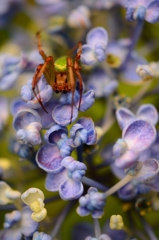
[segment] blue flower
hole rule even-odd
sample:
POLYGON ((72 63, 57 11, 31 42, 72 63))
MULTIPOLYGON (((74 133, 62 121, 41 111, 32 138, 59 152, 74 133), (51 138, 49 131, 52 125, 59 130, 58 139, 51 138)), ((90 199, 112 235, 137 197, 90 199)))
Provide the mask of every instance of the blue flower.
POLYGON ((38 82, 36 88, 35 86, 35 91, 37 95, 37 97, 35 95, 33 92, 32 87, 32 79, 29 80, 26 85, 24 85, 21 89, 21 98, 26 102, 28 107, 30 108, 37 109, 41 107, 41 106, 37 98, 38 97, 42 101, 43 105, 47 102, 49 101, 52 96, 53 91, 51 86, 48 84, 47 83, 44 76, 42 76, 38 82))
POLYGON ((0 233, 0 239, 3 240, 9 239, 16 240, 21 240, 23 235, 27 237, 32 236, 35 231, 37 230, 38 225, 39 224, 31 219, 31 215, 32 211, 27 207, 22 208, 22 212, 16 210, 12 212, 5 215, 5 221, 4 226, 5 230, 1 230, 0 233))
POLYGON ((16 135, 17 139, 21 140, 24 144, 28 144, 32 146, 33 146, 37 145, 41 143, 41 140, 40 131, 42 127, 41 123, 41 119, 38 113, 35 111, 31 109, 23 109, 19 111, 18 111, 14 118, 13 122, 13 126, 16 132, 17 132, 16 135))
POLYGON ((70 137, 68 141, 70 146, 75 148, 83 144, 91 145, 95 144, 97 140, 97 136, 93 120, 90 118, 83 117, 78 120, 76 124, 74 124, 70 131, 70 137))
POLYGON ((132 0, 127 0, 125 4, 126 6, 126 19, 130 21, 141 20, 145 20, 151 23, 156 23, 158 20, 159 22, 159 1, 157 0, 138 0, 130 1, 132 0))
POLYGON ((87 194, 79 199, 79 203, 80 205, 77 209, 77 213, 81 216, 86 216, 91 213, 93 218, 101 218, 104 213, 104 207, 106 203, 106 195, 103 193, 99 193, 97 189, 93 187, 90 187, 88 190, 87 194))
POLYGON ((33 235, 33 236, 32 240, 50 240, 53 238, 51 236, 43 232, 35 232, 33 235))
MULTIPOLYGON (((107 63, 110 67, 115 69, 121 67, 128 53, 130 45, 131 45, 131 40, 129 39, 122 39, 115 41, 111 41, 108 43, 107 50, 107 63)), ((141 79, 136 72, 136 69, 139 64, 146 64, 147 62, 146 60, 135 51, 132 51, 130 56, 126 64, 126 67, 120 71, 121 75, 122 76, 119 76, 122 81, 134 84, 138 84, 142 82, 141 79)))
POLYGON ((159 119, 159 116, 156 108, 151 104, 144 104, 140 106, 136 113, 136 115, 130 110, 124 107, 120 107, 116 112, 116 117, 119 125, 121 129, 123 129, 127 126, 134 121, 138 119, 141 119, 146 121, 152 124, 152 125, 156 125, 159 119))
POLYGON ((23 57, 24 56, 14 56, 6 54, 1 54, 0 57, 0 66, 1 70, 0 77, 0 90, 4 90, 3 91, 13 88, 18 78, 25 66, 25 61, 23 57))
POLYGON ((86 240, 113 240, 109 237, 110 236, 106 234, 102 234, 98 237, 100 238, 97 238, 89 236, 84 239, 86 240))
POLYGON ((94 91, 92 90, 85 92, 87 93, 82 94, 81 103, 80 102, 80 95, 78 91, 76 90, 75 89, 74 98, 74 106, 72 106, 72 92, 66 93, 67 94, 62 94, 60 100, 60 104, 59 104, 53 109, 52 114, 53 120, 58 124, 62 126, 66 126, 70 124, 70 121, 74 122, 78 115, 79 102, 80 103, 80 107, 79 111, 85 111, 90 108, 93 104, 95 100, 94 91), (71 117, 72 107, 73 109, 73 113, 72 120, 71 117))
POLYGON ((114 156, 117 157, 115 161, 116 166, 123 169, 128 168, 134 165, 136 162, 139 156, 140 152, 145 150, 149 148, 155 141, 157 135, 156 130, 153 125, 143 120, 135 120, 123 129, 122 137, 123 138, 118 140, 116 144, 114 145, 113 152, 114 156))
POLYGON ((97 98, 102 97, 107 97, 114 92, 114 91, 118 86, 118 81, 115 79, 110 79, 106 72, 102 69, 95 69, 95 70, 89 77, 88 81, 86 82, 86 86, 88 90, 94 90, 96 99, 97 98))
POLYGON ((69 145, 68 138, 67 133, 68 135, 68 131, 66 127, 62 127, 62 126, 55 124, 57 125, 52 126, 49 130, 47 130, 44 137, 46 142, 50 144, 56 145, 59 149, 60 151, 60 155, 63 157, 69 156, 71 153, 73 149, 73 147, 69 145))
POLYGON ((86 65, 92 66, 98 64, 96 63, 101 62, 105 60, 106 56, 106 51, 108 40, 108 36, 107 32, 104 28, 100 27, 97 27, 92 29, 87 33, 86 40, 86 44, 83 45, 82 48, 81 62, 86 65))
POLYGON ((91 24, 90 19, 90 14, 89 7, 88 9, 85 5, 81 5, 79 6, 75 9, 70 12, 68 17, 67 18, 67 23, 69 27, 75 28, 80 27, 85 28, 83 27, 87 28, 90 27, 91 24))
POLYGON ((70 200, 79 198, 82 194, 84 189, 83 190, 83 185, 81 182, 82 177, 84 176, 86 171, 86 167, 84 163, 79 162, 73 159, 72 157, 68 156, 69 157, 65 157, 61 162, 61 165, 63 169, 60 172, 56 173, 48 173, 47 176, 45 186, 47 190, 55 192, 55 191, 59 191, 59 193, 60 197, 64 200, 70 200))

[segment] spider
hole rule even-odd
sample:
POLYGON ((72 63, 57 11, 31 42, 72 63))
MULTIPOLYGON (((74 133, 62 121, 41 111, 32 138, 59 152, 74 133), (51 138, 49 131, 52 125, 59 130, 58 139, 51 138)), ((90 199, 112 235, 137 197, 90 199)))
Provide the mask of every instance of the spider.
POLYGON ((37 68, 36 69, 34 76, 33 75, 32 88, 33 92, 37 99, 39 103, 45 112, 48 113, 44 106, 38 90, 37 84, 43 74, 44 74, 45 77, 47 82, 52 88, 56 93, 66 93, 71 91, 72 93, 72 100, 71 109, 70 124, 72 121, 73 113, 74 99, 74 95, 76 84, 76 77, 79 81, 79 90, 80 96, 78 110, 80 109, 81 99, 82 99, 83 85, 82 78, 80 72, 81 67, 80 67, 79 63, 82 52, 82 43, 78 43, 74 48, 70 50, 71 54, 75 49, 78 49, 77 52, 76 56, 74 58, 70 57, 70 54, 67 56, 63 56, 59 58, 55 61, 54 60, 52 56, 47 56, 43 50, 42 49, 41 41, 40 36, 40 32, 36 32, 38 50, 44 61, 44 63, 43 64, 39 64, 37 68), (38 94, 35 92, 37 86, 37 88, 38 94))

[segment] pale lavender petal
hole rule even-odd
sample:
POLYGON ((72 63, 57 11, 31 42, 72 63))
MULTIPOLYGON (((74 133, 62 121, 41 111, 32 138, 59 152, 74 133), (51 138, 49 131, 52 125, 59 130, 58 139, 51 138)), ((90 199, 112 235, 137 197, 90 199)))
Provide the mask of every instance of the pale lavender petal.
POLYGON ((68 131, 66 127, 63 127, 59 125, 56 124, 53 126, 48 130, 46 132, 44 137, 45 141, 46 141, 51 144, 57 144, 57 143, 60 139, 62 134, 67 135, 68 133, 68 131))
POLYGON ((28 236, 26 237, 32 236, 35 231, 36 231, 38 227, 38 223, 32 220, 31 216, 32 212, 29 207, 24 207, 22 211, 22 217, 20 229, 23 235, 28 236))
POLYGON ((151 4, 150 3, 146 12, 145 20, 151 23, 155 23, 159 21, 159 1, 153 1, 151 4))
POLYGON ((136 162, 138 158, 139 154, 136 152, 132 150, 128 150, 118 158, 115 161, 115 165, 119 168, 123 169, 128 168, 134 165, 136 162))
POLYGON ((79 206, 76 211, 77 211, 77 213, 81 216, 86 216, 90 214, 90 210, 86 209, 88 208, 84 208, 80 206, 79 206))
POLYGON ((63 168, 61 165, 61 162, 63 158, 61 157, 59 148, 55 145, 43 145, 39 150, 36 155, 36 161, 39 167, 43 169, 44 171, 49 172, 56 173, 60 172, 63 168))
POLYGON ((68 105, 58 105, 53 109, 52 116, 53 118, 56 123, 62 126, 66 126, 68 125, 76 119, 78 115, 78 111, 76 107, 68 105), (73 109, 73 115, 71 120, 71 113, 73 109))
POLYGON ((89 145, 95 144, 97 140, 97 134, 96 132, 94 123, 92 119, 90 118, 82 117, 84 118, 80 118, 78 121, 78 123, 82 125, 84 128, 85 129, 87 130, 87 139, 86 144, 89 145))
POLYGON ((27 128, 27 126, 31 123, 36 122, 41 123, 41 119, 39 115, 35 110, 29 109, 23 109, 19 111, 18 111, 14 118, 13 122, 13 126, 15 130, 23 129, 27 128))
POLYGON ((119 107, 121 108, 117 109, 116 113, 116 117, 119 125, 121 129, 125 129, 123 128, 125 127, 130 123, 135 120, 135 115, 128 109, 123 107, 119 107))
POLYGON ((82 194, 84 189, 83 188, 83 184, 80 182, 79 181, 77 182, 71 179, 69 179, 63 183, 60 187, 59 191, 60 197, 64 200, 71 200, 79 198, 82 194))
POLYGON ((93 65, 97 64, 97 59, 95 54, 93 50, 94 49, 89 46, 90 45, 84 44, 82 47, 82 53, 80 59, 83 64, 90 66, 95 66, 93 65))
POLYGON ((153 125, 156 125, 159 119, 159 116, 156 108, 151 104, 143 104, 145 105, 141 105, 137 112, 137 115, 139 118, 144 120, 147 121, 153 125))
POLYGON ((152 179, 155 178, 159 171, 159 162, 155 159, 148 159, 144 161, 143 161, 141 165, 142 165, 140 169, 138 170, 136 175, 135 177, 139 182, 143 183, 152 179))
MULTIPOLYGON (((80 107, 79 111, 83 112, 90 108, 94 103, 95 99, 95 95, 94 90, 90 90, 88 91, 84 94, 82 96, 80 107)), ((79 100, 76 104, 77 109, 79 105, 79 100)))
POLYGON ((94 28, 88 32, 86 39, 87 44, 91 46, 91 47, 95 49, 96 45, 100 43, 103 44, 104 48, 105 46, 105 50, 108 42, 108 34, 106 30, 104 28, 100 27, 95 27, 97 28, 94 28))
POLYGON ((129 149, 133 149, 136 151, 142 151, 146 149, 152 145, 155 142, 157 134, 155 129, 154 126, 143 120, 136 120, 127 127, 124 130, 122 134, 123 138, 126 142, 128 146, 129 149))
POLYGON ((123 187, 118 190, 118 194, 121 199, 126 200, 130 200, 136 197, 138 192, 137 189, 138 188, 134 186, 133 183, 131 183, 131 182, 127 184, 123 187))
POLYGON ((15 116, 18 111, 23 109, 26 108, 27 108, 27 106, 26 102, 24 102, 21 98, 17 98, 15 99, 11 102, 11 106, 10 109, 11 107, 11 112, 12 116, 15 116))
POLYGON ((45 184, 45 188, 49 191, 53 192, 58 191, 62 183, 64 183, 68 178, 67 174, 67 170, 66 169, 62 169, 59 173, 48 173, 46 179, 45 184))
POLYGON ((22 238, 22 234, 19 229, 15 228, 16 229, 9 229, 0 231, 0 239, 3 240, 21 240, 22 238))

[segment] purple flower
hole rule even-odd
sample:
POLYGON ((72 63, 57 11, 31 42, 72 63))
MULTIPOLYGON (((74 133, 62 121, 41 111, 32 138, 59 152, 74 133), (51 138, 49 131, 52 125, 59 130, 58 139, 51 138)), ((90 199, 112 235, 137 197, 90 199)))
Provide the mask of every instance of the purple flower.
POLYGON ((104 207, 106 203, 106 195, 103 193, 99 193, 97 189, 93 187, 90 187, 88 190, 87 194, 79 199, 79 203, 80 205, 77 209, 77 213, 81 216, 86 216, 90 214, 91 213, 93 218, 101 218, 104 213, 104 207))
POLYGON ((68 135, 68 131, 66 127, 62 127, 62 126, 55 124, 57 125, 52 126, 48 131, 47 130, 44 137, 46 142, 50 144, 56 145, 59 149, 60 151, 60 155, 63 157, 69 156, 71 153, 73 149, 73 147, 69 145, 68 138, 67 133, 68 135))
POLYGON ((59 191, 59 193, 60 197, 64 200, 70 200, 79 198, 82 194, 84 189, 83 190, 83 185, 81 182, 82 177, 85 175, 86 168, 85 164, 74 160, 73 158, 68 156, 69 157, 65 157, 61 162, 61 166, 64 168, 58 173, 48 173, 47 176, 45 186, 47 190, 52 191, 59 191))
POLYGON ((100 27, 97 27, 92 29, 87 33, 86 40, 86 44, 83 45, 82 48, 81 62, 86 65, 92 66, 98 64, 96 63, 101 62, 105 60, 106 56, 106 51, 108 40, 108 36, 107 32, 104 28, 100 27))
POLYGON ((31 219, 31 215, 32 211, 27 207, 22 208, 22 212, 16 210, 12 212, 5 215, 5 221, 4 226, 5 230, 1 230, 0 233, 0 239, 3 240, 9 239, 16 240, 21 240, 23 235, 27 237, 32 236, 35 231, 37 230, 38 225, 39 224, 31 219))
POLYGON ((122 135, 122 139, 119 139, 116 144, 115 144, 113 149, 113 153, 117 158, 115 161, 116 166, 123 169, 128 168, 134 165, 139 157, 139 153, 144 150, 148 149, 154 142, 156 139, 156 130, 153 125, 143 120, 137 120, 135 121, 134 121, 124 128, 122 135))
MULTIPOLYGON (((122 39, 115 41, 110 41, 112 42, 108 43, 106 54, 107 54, 107 61, 108 65, 112 68, 120 68, 122 65, 128 53, 130 45, 131 45, 131 40, 129 39, 122 39)), ((126 64, 126 68, 122 69, 120 78, 121 78, 122 81, 134 84, 138 84, 142 82, 141 79, 136 72, 136 69, 139 64, 146 64, 147 62, 145 59, 136 52, 134 51, 132 51, 130 56, 126 64)))
POLYGON ((123 129, 127 126, 134 121, 138 119, 141 119, 146 121, 152 124, 152 125, 156 125, 158 121, 159 118, 157 110, 152 104, 142 104, 137 111, 136 115, 130 110, 126 108, 122 107, 118 108, 116 112, 116 117, 119 125, 121 129, 123 129))
POLYGON ((51 240, 52 239, 51 236, 43 232, 35 232, 33 236, 32 240, 51 240))
POLYGON ((101 234, 103 235, 100 235, 98 239, 90 236, 86 237, 85 240, 113 240, 108 236, 110 235, 105 234, 101 234))
POLYGON ((142 20, 146 19, 145 20, 151 23, 157 23, 155 22, 159 21, 159 1, 157 0, 138 0, 130 1, 132 0, 127 0, 125 4, 126 6, 126 19, 129 21, 142 20))
POLYGON ((17 132, 16 135, 17 139, 21 140, 24 144, 28 144, 32 146, 33 146, 37 145, 41 143, 41 138, 40 133, 41 127, 42 129, 41 120, 39 115, 35 110, 29 109, 23 109, 19 111, 18 111, 14 118, 13 122, 13 126, 16 132, 17 132))
POLYGON ((12 88, 15 84, 15 83, 22 71, 25 66, 25 61, 22 56, 14 56, 5 54, 1 54, 0 57, 0 66, 1 70, 0 77, 0 90, 4 91, 12 88))
POLYGON ((37 98, 41 99, 41 102, 44 104, 49 101, 52 96, 53 91, 51 86, 48 84, 47 83, 44 76, 42 76, 38 82, 36 88, 35 86, 35 91, 37 95, 38 96, 36 97, 34 93, 33 92, 32 87, 32 83, 33 79, 30 79, 27 83, 27 84, 22 87, 21 90, 21 98, 26 102, 28 107, 30 108, 37 109, 41 107, 41 106, 37 98))
POLYGON ((97 140, 97 136, 93 120, 90 118, 83 117, 82 119, 81 117, 75 125, 74 124, 70 131, 70 139, 68 141, 70 146, 75 148, 83 144, 91 145, 95 144, 97 140))
POLYGON ((75 9, 71 11, 67 19, 67 23, 69 27, 75 28, 80 27, 85 28, 83 27, 87 28, 90 27, 91 24, 90 19, 90 14, 89 7, 88 9, 85 5, 81 5, 79 6, 75 9))
POLYGON ((86 84, 88 90, 94 90, 96 99, 97 98, 102 97, 107 97, 114 92, 114 90, 118 87, 118 83, 117 80, 113 79, 110 79, 109 77, 103 69, 95 69, 95 71, 90 75, 88 80, 86 84))
POLYGON ((85 111, 90 108, 93 104, 95 99, 94 92, 93 90, 87 91, 86 93, 82 94, 81 103, 80 102, 80 95, 78 91, 76 90, 75 89, 74 98, 73 114, 72 119, 71 119, 72 107, 72 92, 66 93, 67 94, 62 94, 60 100, 60 104, 59 104, 53 109, 52 114, 53 120, 58 124, 62 126, 66 126, 69 125, 71 120, 74 121, 77 118, 78 114, 79 103, 80 103, 80 107, 79 111, 85 111))

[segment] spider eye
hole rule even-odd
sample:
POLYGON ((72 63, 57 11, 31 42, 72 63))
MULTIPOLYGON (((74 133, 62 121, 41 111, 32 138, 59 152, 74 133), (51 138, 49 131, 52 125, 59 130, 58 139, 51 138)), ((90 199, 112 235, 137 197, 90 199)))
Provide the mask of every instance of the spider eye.
POLYGON ((65 90, 63 90, 63 93, 67 93, 67 91, 65 90))
POLYGON ((54 91, 57 93, 59 93, 59 91, 57 90, 54 91))

